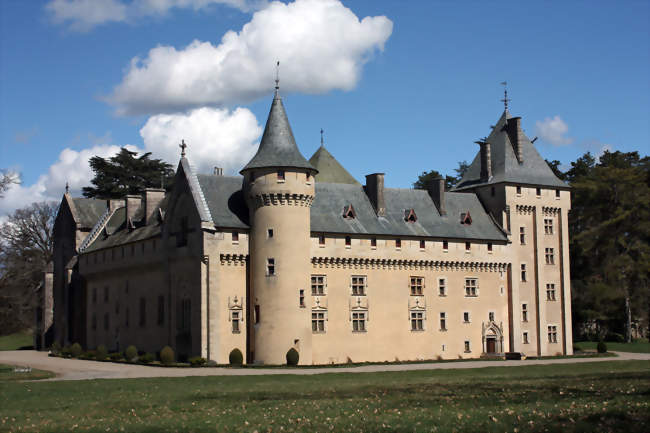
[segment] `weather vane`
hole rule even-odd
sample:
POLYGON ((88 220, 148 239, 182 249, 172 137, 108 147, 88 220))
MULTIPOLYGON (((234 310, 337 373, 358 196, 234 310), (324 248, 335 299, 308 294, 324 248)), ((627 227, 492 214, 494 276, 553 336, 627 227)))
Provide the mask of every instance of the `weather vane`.
POLYGON ((186 151, 185 150, 187 146, 187 145, 184 141, 184 139, 183 138, 181 144, 179 144, 179 146, 182 150, 181 152, 181 156, 183 159, 186 155, 186 151))
POLYGON ((277 61, 276 66, 276 73, 275 84, 275 88, 276 94, 278 93, 279 89, 279 67, 280 63, 281 62, 277 61))
POLYGON ((507 89, 507 82, 505 81, 499 83, 504 86, 504 98, 500 101, 504 102, 504 107, 507 112, 508 109, 508 102, 511 100, 508 98, 507 89))
POLYGON ((68 194, 69 192, 69 184, 66 180, 65 189, 65 193, 68 194))
POLYGON ((324 144, 324 138, 323 133, 324 135, 324 131, 321 127, 320 131, 321 139, 321 146, 325 145, 324 144))

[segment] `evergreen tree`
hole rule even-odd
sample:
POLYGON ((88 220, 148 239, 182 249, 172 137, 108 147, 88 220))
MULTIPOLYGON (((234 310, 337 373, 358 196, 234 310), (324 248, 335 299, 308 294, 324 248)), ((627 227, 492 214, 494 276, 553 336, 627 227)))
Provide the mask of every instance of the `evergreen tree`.
POLYGON ((130 151, 123 147, 115 156, 107 159, 97 156, 90 158, 89 163, 95 175, 91 182, 95 186, 82 188, 84 197, 111 198, 122 198, 128 194, 139 194, 146 188, 159 188, 163 186, 169 188, 173 179, 174 172, 171 165, 159 159, 150 159, 150 151, 137 158, 137 152, 130 151))
POLYGON ((458 168, 453 170, 457 173, 456 177, 448 175, 444 176, 436 170, 432 170, 427 172, 423 172, 413 184, 413 189, 427 189, 427 186, 436 179, 443 177, 445 180, 445 190, 449 190, 455 186, 462 178, 469 167, 468 161, 462 161, 458 163, 458 168))

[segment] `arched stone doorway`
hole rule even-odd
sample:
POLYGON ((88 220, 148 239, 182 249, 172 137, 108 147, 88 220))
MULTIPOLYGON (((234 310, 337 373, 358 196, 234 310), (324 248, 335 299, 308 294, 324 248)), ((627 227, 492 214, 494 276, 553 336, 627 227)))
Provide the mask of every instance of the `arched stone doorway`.
POLYGON ((487 323, 483 322, 482 327, 482 350, 485 355, 494 355, 504 353, 503 344, 503 335, 502 324, 497 325, 495 322, 491 321, 487 323))

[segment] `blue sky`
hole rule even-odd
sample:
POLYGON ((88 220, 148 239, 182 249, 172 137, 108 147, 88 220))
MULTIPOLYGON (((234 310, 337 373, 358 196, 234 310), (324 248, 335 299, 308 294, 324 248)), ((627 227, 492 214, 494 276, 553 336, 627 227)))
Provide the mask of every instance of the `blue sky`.
POLYGON ((200 172, 218 164, 231 173, 238 171, 254 151, 272 99, 274 58, 281 60, 280 75, 284 102, 300 149, 307 158, 317 149, 323 127, 327 149, 360 181, 371 172, 385 172, 387 186, 408 188, 420 172, 432 169, 451 174, 460 160, 472 160, 477 150, 474 140, 487 135, 503 110, 501 81, 508 80, 511 114, 523 116, 523 126, 544 157, 568 163, 588 150, 598 154, 604 148, 648 154, 650 129, 650 3, 646 1, 606 2, 498 2, 373 1, 301 0, 287 5, 245 0, 121 0, 1 1, 0 7, 0 168, 20 171, 23 183, 0 200, 0 215, 36 200, 59 198, 67 179, 75 193, 91 178, 86 159, 94 154, 107 156, 123 145, 150 151, 176 165, 180 138, 189 141, 188 156, 200 172))

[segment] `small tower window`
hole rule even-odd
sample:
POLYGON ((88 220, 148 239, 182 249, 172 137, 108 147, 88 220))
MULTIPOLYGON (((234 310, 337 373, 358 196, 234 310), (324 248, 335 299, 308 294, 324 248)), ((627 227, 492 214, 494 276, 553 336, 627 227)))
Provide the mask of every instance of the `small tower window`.
POLYGON ((536 196, 539 196, 537 197, 541 196, 541 188, 536 188, 536 196))
POLYGON ((343 217, 346 219, 352 219, 356 218, 356 213, 351 203, 350 205, 345 206, 343 210, 343 217))
POLYGON ((555 191, 555 196, 556 198, 560 198, 560 191, 561 190, 557 189, 555 191))
POLYGON ((274 258, 268 258, 267 261, 267 276, 270 276, 275 275, 275 262, 274 258))
POLYGON ((526 272, 527 272, 526 268, 526 264, 521 264, 520 272, 521 274, 521 280, 522 282, 526 282, 527 280, 527 276, 526 272))
POLYGON ((466 251, 470 251, 471 249, 471 242, 465 242, 465 249, 466 251))
POLYGON ((516 189, 516 193, 517 195, 521 195, 522 194, 522 190, 521 186, 517 186, 516 189))
POLYGON ((345 239, 345 244, 347 247, 351 246, 351 238, 350 236, 346 236, 345 239))
POLYGON ((302 308, 306 307, 305 306, 305 296, 304 289, 300 289, 299 292, 299 306, 302 308))
POLYGON ((492 252, 493 250, 493 244, 490 242, 487 243, 487 248, 488 252, 492 252))
POLYGON ((319 238, 319 245, 324 246, 325 244, 325 236, 324 234, 320 234, 318 238, 319 238))
POLYGON ((232 243, 236 244, 237 243, 239 242, 239 233, 235 231, 235 232, 232 233, 232 243))
POLYGON ((448 241, 444 240, 443 243, 442 247, 444 251, 447 251, 448 249, 448 241))
POLYGON ((370 241, 371 247, 376 248, 377 244, 377 238, 373 237, 370 241))
POLYGON ((271 228, 267 230, 267 237, 269 238, 273 238, 274 236, 274 229, 271 228))
POLYGON ((306 175, 306 182, 311 182, 311 173, 307 172, 306 175))
POLYGON ((395 242, 395 247, 398 249, 400 249, 402 245, 401 240, 402 239, 396 239, 395 242))
POLYGON ((283 170, 278 170, 277 175, 277 180, 280 181, 284 181, 285 179, 285 171, 283 170))
POLYGON ((420 249, 425 249, 426 243, 424 239, 420 240, 420 249))

